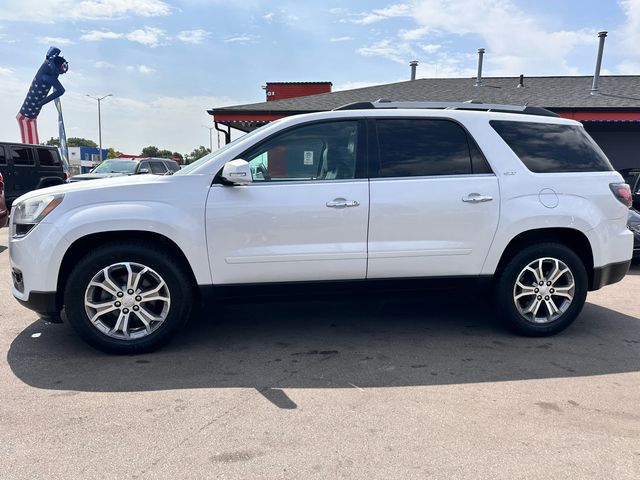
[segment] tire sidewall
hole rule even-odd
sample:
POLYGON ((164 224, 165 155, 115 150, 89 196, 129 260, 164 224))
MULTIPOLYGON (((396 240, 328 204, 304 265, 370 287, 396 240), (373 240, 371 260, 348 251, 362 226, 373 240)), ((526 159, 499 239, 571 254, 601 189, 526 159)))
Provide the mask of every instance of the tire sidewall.
POLYGON ((567 328, 580 313, 586 300, 588 285, 588 279, 585 267, 578 255, 564 245, 551 243, 527 247, 515 255, 505 266, 501 272, 496 290, 496 302, 504 320, 519 333, 529 336, 546 336, 555 334, 567 328), (522 316, 516 306, 513 296, 514 286, 522 270, 533 261, 545 257, 555 258, 566 264, 574 277, 575 289, 574 297, 568 309, 557 319, 548 323, 537 324, 529 321, 522 316))
POLYGON ((170 254, 164 251, 151 249, 147 246, 134 244, 124 245, 108 245, 88 254, 80 260, 69 276, 64 293, 65 310, 68 321, 81 337, 92 346, 110 353, 141 353, 151 351, 166 343, 186 322, 190 314, 193 298, 190 288, 191 284, 179 264, 171 262, 170 254), (112 338, 99 331, 91 322, 85 311, 84 298, 87 287, 92 278, 103 268, 121 262, 138 263, 149 267, 156 271, 166 283, 171 299, 169 311, 165 320, 154 332, 142 338, 134 340, 127 340, 112 338))

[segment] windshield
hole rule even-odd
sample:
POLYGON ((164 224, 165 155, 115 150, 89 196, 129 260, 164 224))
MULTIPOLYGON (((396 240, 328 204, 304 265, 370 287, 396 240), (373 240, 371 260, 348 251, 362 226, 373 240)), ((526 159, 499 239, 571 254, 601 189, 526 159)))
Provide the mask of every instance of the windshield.
POLYGON ((135 171, 137 165, 137 161, 127 160, 105 160, 92 171, 92 173, 120 173, 133 174, 135 171))
POLYGON ((267 124, 234 140, 228 144, 201 158, 196 161, 185 166, 173 175, 183 175, 188 174, 195 169, 213 159, 225 151, 234 146, 241 141, 246 139, 254 135, 275 122, 271 122, 270 124, 267 124))

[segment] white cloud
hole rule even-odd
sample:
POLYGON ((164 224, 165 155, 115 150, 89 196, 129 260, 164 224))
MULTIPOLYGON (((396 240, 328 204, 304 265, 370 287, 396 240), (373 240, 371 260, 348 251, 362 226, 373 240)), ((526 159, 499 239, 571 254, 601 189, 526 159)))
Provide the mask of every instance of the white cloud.
POLYGON ((131 41, 135 42, 152 47, 152 48, 157 46, 166 38, 166 34, 163 30, 153 27, 146 27, 143 29, 138 29, 126 34, 126 38, 131 41))
POLYGON ((262 18, 269 23, 273 22, 274 14, 273 12, 268 12, 270 13, 264 14, 262 18))
POLYGON ((122 33, 103 30, 85 31, 81 37, 81 40, 90 41, 99 41, 113 39, 119 39, 124 38, 130 41, 153 47, 157 46, 168 38, 164 30, 153 27, 145 27, 141 29, 134 30, 128 33, 122 33))
POLYGON ((238 36, 230 37, 224 40, 224 43, 247 43, 252 41, 255 40, 255 37, 248 35, 240 35, 238 36))
POLYGON ((211 33, 202 29, 196 29, 194 30, 187 30, 179 32, 177 36, 178 40, 188 43, 199 44, 203 43, 206 39, 211 33))
POLYGON ((329 41, 332 42, 344 42, 353 40, 353 37, 348 36, 344 36, 342 37, 338 37, 330 38, 329 41))
POLYGON ((152 68, 142 64, 137 66, 137 68, 139 72, 144 74, 148 74, 156 72, 156 70, 152 68))
MULTIPOLYGON (((415 28, 399 30, 396 38, 389 38, 358 50, 361 55, 378 55, 397 62, 410 60, 406 54, 421 51, 430 55, 439 50, 429 44, 423 45, 416 43, 427 37, 458 36, 477 37, 477 47, 486 47, 485 70, 486 75, 549 74, 575 74, 578 70, 570 64, 574 50, 578 47, 590 44, 597 45, 596 30, 587 28, 574 31, 548 29, 542 21, 524 11, 511 0, 458 0, 454 2, 447 0, 416 0, 410 4, 398 4, 382 9, 375 9, 352 22, 365 25, 398 16, 411 17, 416 24, 415 28)), ((640 41, 640 0, 622 0, 629 13, 629 30, 637 32, 638 40, 630 43, 636 46, 640 41)))
POLYGON ((122 38, 123 34, 110 31, 98 30, 92 31, 84 31, 83 35, 80 36, 81 40, 88 41, 99 41, 107 39, 115 39, 122 38))
POLYGON ((640 57, 640 52, 638 52, 638 46, 640 43, 640 0, 620 0, 619 3, 625 16, 625 22, 622 28, 621 36, 624 39, 622 43, 625 47, 625 55, 633 56, 637 58, 640 57))
POLYGON ((363 25, 367 25, 393 17, 406 16, 410 16, 411 12, 411 6, 407 4, 397 4, 381 9, 376 9, 369 13, 363 13, 358 16, 359 18, 351 20, 354 23, 363 25))
POLYGON ((50 0, 46 1, 40 0, 4 0, 2 9, 0 9, 0 20, 19 21, 31 21, 45 23, 52 23, 58 21, 94 20, 115 19, 136 16, 149 17, 170 15, 172 9, 170 5, 160 0, 50 0))
POLYGON ((336 85, 333 87, 332 91, 337 91, 350 90, 378 85, 379 84, 374 82, 360 81, 354 81, 352 82, 347 82, 336 85))
POLYGON ((13 70, 9 68, 1 67, 0 68, 0 75, 5 76, 9 76, 13 74, 13 70))
POLYGON ((436 44, 424 44, 426 45, 421 45, 420 47, 425 53, 429 54, 433 54, 440 50, 441 46, 442 45, 436 44))
POLYGON ((640 62, 626 61, 619 63, 616 67, 616 73, 624 75, 640 75, 640 62))
POLYGON ((39 43, 50 45, 58 46, 62 46, 74 44, 73 40, 63 37, 39 37, 38 39, 39 43))
POLYGON ((96 61, 92 64, 95 68, 104 69, 113 69, 117 68, 117 66, 111 63, 104 61, 96 61))
POLYGON ((410 58, 415 56, 414 51, 408 43, 402 43, 389 38, 376 42, 370 46, 358 48, 356 52, 361 55, 366 56, 378 56, 399 63, 403 63, 408 62, 410 58))

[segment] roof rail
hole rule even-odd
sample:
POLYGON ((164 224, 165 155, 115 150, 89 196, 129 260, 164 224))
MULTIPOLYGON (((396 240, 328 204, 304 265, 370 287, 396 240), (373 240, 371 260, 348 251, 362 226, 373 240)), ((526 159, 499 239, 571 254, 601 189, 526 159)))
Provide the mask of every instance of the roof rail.
POLYGON ((345 105, 334 109, 335 110, 351 110, 374 109, 433 109, 456 110, 471 110, 493 112, 514 113, 555 117, 559 117, 559 115, 551 111, 541 107, 522 105, 513 105, 484 103, 472 100, 464 102, 443 102, 421 101, 401 101, 397 102, 384 99, 380 99, 374 102, 358 102, 345 105))

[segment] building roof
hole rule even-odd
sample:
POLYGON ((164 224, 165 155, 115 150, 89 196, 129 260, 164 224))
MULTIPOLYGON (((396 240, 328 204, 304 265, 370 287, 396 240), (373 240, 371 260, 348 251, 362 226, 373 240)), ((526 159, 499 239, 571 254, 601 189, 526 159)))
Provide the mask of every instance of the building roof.
POLYGON ((524 77, 524 87, 518 89, 519 77, 484 77, 481 87, 475 87, 475 78, 446 78, 420 79, 288 99, 218 108, 207 111, 213 115, 230 113, 241 114, 269 114, 282 115, 330 110, 352 102, 374 101, 381 98, 397 101, 462 101, 473 100, 485 103, 497 103, 522 105, 526 104, 539 106, 555 110, 640 110, 640 75, 628 76, 601 76, 599 95, 590 95, 593 76, 568 76, 524 77))

